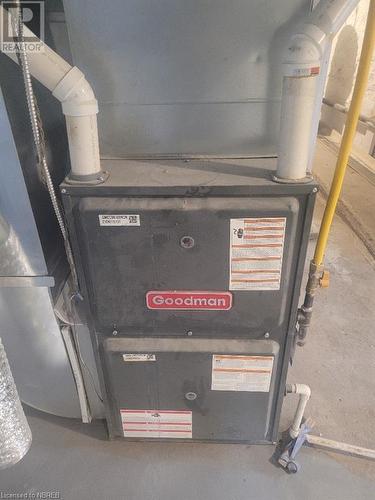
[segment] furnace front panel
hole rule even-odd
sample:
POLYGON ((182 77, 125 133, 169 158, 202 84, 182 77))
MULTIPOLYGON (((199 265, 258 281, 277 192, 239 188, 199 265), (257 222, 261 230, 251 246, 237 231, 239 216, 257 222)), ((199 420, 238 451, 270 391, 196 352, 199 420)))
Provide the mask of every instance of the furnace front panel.
MULTIPOLYGON (((298 297, 311 219, 315 186, 307 184, 287 186, 273 183, 265 171, 253 177, 254 170, 250 169, 248 177, 216 172, 205 186, 180 183, 191 178, 191 170, 165 160, 165 167, 152 164, 132 162, 123 170, 110 170, 109 180, 98 186, 65 185, 64 202, 89 323, 106 401, 107 418, 110 435, 127 439, 188 439, 254 443, 274 441, 276 435, 288 364, 293 343, 298 297)), ((218 168, 217 163, 200 165, 197 161, 193 168, 207 176, 207 168, 218 168)))

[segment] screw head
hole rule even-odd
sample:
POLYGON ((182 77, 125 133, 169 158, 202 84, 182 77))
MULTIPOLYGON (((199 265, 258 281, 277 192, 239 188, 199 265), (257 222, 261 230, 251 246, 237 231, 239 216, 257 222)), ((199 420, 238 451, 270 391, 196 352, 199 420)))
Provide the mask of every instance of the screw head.
POLYGON ((185 399, 187 399, 189 401, 193 401, 197 398, 197 394, 194 392, 190 392, 190 391, 185 394, 185 399))
POLYGON ((113 330, 112 333, 112 335, 116 336, 118 333, 118 331, 117 330, 113 330))
POLYGON ((195 244, 194 238, 186 235, 181 238, 180 243, 181 247, 188 249, 193 248, 195 244))
POLYGON ((270 334, 271 333, 267 332, 264 334, 264 338, 268 339, 270 336, 270 334))
POLYGON ((314 188, 313 189, 313 193, 317 193, 318 192, 318 188, 316 187, 314 188))
POLYGON ((190 330, 186 332, 188 336, 192 336, 193 334, 194 333, 190 330))
POLYGON ((66 193, 66 189, 64 187, 62 190, 61 188, 61 193, 65 194, 66 193))

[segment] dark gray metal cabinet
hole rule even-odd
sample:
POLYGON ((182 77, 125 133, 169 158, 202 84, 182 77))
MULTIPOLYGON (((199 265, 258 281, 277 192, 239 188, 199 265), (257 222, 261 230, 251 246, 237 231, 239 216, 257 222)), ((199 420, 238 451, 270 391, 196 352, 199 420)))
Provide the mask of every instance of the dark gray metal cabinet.
POLYGON ((266 166, 271 160, 195 160, 187 164, 178 160, 151 161, 108 160, 105 165, 110 177, 100 185, 62 184, 63 197, 89 323, 106 400, 109 435, 135 439, 189 439, 253 443, 275 441, 288 363, 293 342, 298 298, 316 189, 315 183, 290 185, 274 183, 266 166))

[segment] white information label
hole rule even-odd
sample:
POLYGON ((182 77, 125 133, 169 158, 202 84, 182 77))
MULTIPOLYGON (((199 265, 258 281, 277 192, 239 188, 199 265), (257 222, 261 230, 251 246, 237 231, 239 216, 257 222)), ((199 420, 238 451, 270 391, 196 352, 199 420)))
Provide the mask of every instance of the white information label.
POLYGON ((144 410, 120 409, 124 437, 149 438, 155 438, 192 439, 192 412, 187 410, 144 410))
POLYGON ((150 354, 130 353, 127 353, 123 354, 123 360, 126 362, 149 362, 156 361, 156 355, 154 354, 150 354))
POLYGON ((237 391, 260 392, 269 392, 273 366, 274 356, 228 355, 213 355, 212 362, 212 378, 211 389, 221 391, 237 391))
POLYGON ((140 215, 136 214, 129 214, 113 215, 107 214, 105 215, 99 215, 99 220, 100 226, 140 226, 140 215))
POLYGON ((230 277, 229 290, 280 290, 280 285, 284 245, 286 222, 286 217, 275 218, 256 218, 230 219, 230 277))

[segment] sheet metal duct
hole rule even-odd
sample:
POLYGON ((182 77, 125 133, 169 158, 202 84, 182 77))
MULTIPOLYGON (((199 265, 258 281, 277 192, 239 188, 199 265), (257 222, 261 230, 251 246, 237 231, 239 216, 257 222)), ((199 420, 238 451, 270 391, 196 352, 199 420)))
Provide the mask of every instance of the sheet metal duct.
POLYGON ((310 12, 311 0, 256 0, 251 2, 244 0, 186 2, 182 0, 164 0, 160 2, 145 0, 115 0, 104 7, 102 2, 95 0, 87 1, 63 0, 74 64, 81 69, 92 84, 99 103, 99 125, 101 156, 112 157, 179 154, 252 155, 276 155, 278 137, 282 80, 281 62, 283 50, 298 19, 310 12))

